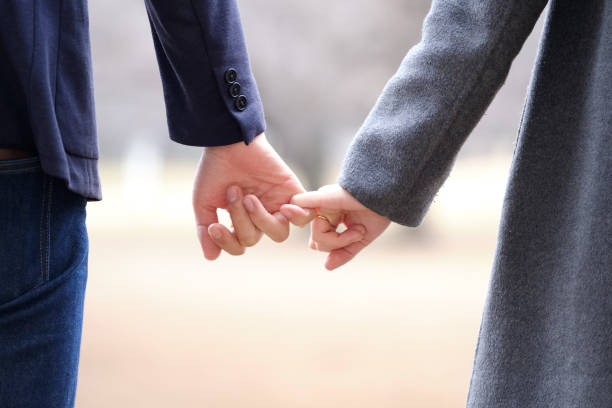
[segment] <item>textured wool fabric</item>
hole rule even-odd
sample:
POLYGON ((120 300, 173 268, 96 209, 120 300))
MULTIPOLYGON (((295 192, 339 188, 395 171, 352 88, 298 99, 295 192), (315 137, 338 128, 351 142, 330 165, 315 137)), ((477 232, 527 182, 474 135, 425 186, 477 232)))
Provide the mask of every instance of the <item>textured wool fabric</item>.
MULTIPOLYGON (((478 341, 467 407, 612 407, 612 3, 605 0, 582 2, 551 0, 535 68, 523 114, 504 205, 492 275, 478 341)), ((546 4, 544 0, 532 1, 436 0, 424 24, 422 41, 409 52, 396 75, 392 78, 352 144, 344 163, 339 183, 367 207, 401 224, 417 226, 450 170, 456 154, 505 79, 511 63, 546 4)))

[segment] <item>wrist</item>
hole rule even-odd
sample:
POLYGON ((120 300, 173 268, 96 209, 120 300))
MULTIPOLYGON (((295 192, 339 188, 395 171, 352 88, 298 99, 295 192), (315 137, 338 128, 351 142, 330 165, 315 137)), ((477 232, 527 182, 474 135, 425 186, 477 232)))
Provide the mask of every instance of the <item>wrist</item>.
POLYGON ((204 154, 223 155, 228 155, 230 154, 234 156, 237 155, 246 154, 268 143, 264 133, 262 133, 255 137, 248 145, 243 141, 227 145, 217 146, 210 146, 204 147, 204 154))

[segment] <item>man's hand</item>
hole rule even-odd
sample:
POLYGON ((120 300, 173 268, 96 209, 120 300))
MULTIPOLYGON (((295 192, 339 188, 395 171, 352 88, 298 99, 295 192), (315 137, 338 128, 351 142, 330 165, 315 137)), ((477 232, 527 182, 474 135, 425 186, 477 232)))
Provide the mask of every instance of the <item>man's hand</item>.
POLYGON ((310 245, 313 249, 330 253, 325 264, 326 269, 332 270, 347 263, 359 252, 377 238, 390 224, 390 220, 370 210, 364 206, 338 184, 321 187, 318 191, 299 194, 293 197, 290 204, 281 206, 281 213, 294 224, 300 225, 305 218, 303 214, 304 209, 317 209, 319 215, 312 221, 310 245), (342 223, 346 225, 347 230, 341 233, 336 233, 337 227, 342 223))
POLYGON ((245 247, 254 245, 260 240, 262 231, 278 242, 287 238, 289 231, 289 223, 278 211, 282 205, 288 203, 293 195, 305 191, 295 175, 266 140, 265 135, 261 133, 248 146, 242 142, 226 146, 206 147, 199 164, 195 180, 193 195, 193 205, 197 226, 197 232, 205 257, 210 260, 216 259, 223 249, 234 255, 243 254, 245 247), (230 231, 218 222, 217 208, 230 209, 234 231, 230 231), (248 194, 257 197, 264 207, 255 207, 256 217, 250 217, 247 212, 251 205, 248 194), (254 223, 249 220, 252 218, 259 221, 254 223))

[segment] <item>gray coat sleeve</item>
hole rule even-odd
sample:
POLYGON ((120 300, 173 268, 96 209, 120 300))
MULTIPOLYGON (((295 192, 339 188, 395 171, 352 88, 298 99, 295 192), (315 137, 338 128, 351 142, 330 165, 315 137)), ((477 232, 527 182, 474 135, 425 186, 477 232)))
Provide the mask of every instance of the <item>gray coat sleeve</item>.
POLYGON ((506 78, 512 62, 531 31, 546 4, 546 0, 434 0, 423 26, 421 41, 409 51, 395 75, 388 82, 374 107, 353 141, 345 158, 339 180, 339 184, 370 209, 398 223, 410 226, 418 226, 435 195, 447 177, 460 147, 479 120, 506 78))

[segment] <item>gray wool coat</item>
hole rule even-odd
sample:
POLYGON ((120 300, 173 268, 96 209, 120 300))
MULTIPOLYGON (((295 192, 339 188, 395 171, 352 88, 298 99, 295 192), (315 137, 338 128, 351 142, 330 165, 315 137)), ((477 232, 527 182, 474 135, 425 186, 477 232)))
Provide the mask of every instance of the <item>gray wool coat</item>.
MULTIPOLYGON (((551 0, 534 72, 523 113, 506 195, 492 275, 480 332, 467 403, 467 407, 612 407, 612 0, 551 0)), ((400 224, 417 226, 452 167, 456 154, 506 78, 509 68, 546 4, 544 0, 435 0, 424 24, 421 42, 409 51, 396 74, 392 77, 352 144, 345 159, 339 183, 366 206, 400 224)))

